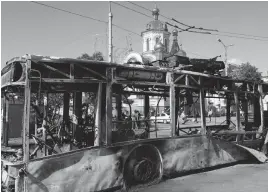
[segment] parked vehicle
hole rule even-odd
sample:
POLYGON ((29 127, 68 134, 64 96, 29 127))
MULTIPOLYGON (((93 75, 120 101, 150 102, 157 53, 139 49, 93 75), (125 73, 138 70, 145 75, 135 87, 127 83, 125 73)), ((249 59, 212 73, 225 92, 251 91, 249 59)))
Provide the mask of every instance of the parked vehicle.
POLYGON ((156 120, 156 122, 162 123, 166 123, 164 124, 169 123, 170 123, 170 116, 166 113, 162 113, 160 114, 156 115, 158 116, 151 116, 150 120, 151 119, 152 120, 156 120))

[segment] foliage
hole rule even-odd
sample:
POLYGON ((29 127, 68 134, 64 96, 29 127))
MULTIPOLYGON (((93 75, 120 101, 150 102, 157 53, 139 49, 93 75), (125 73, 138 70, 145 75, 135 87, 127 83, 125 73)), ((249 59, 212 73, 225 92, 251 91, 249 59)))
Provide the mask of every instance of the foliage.
POLYGON ((80 56, 76 58, 78 59, 89 60, 101 61, 104 61, 104 57, 102 53, 97 51, 98 52, 94 52, 92 56, 88 55, 90 54, 84 53, 80 56))
POLYGON ((95 54, 94 52, 92 56, 93 60, 101 61, 104 61, 104 57, 102 53, 100 52, 95 52, 95 54))
MULTIPOLYGON (((47 119, 50 125, 54 125, 59 123, 60 117, 60 109, 62 108, 63 104, 63 94, 61 93, 49 93, 51 94, 48 94, 47 102, 48 100, 47 107, 47 119)), ((44 109, 44 98, 45 94, 43 93, 42 92, 40 97, 41 98, 37 98, 37 94, 32 94, 31 98, 32 104, 34 111, 35 112, 39 113, 38 120, 39 118, 39 124, 42 124, 42 120, 44 109), (39 105, 37 106, 35 105, 35 101, 38 99, 39 105)))
POLYGON ((132 99, 126 99, 126 97, 122 97, 122 101, 124 104, 128 104, 132 105, 134 102, 134 100, 132 99))
POLYGON ((240 65, 233 65, 233 64, 229 66, 228 71, 228 76, 232 77, 233 79, 242 80, 256 81, 260 81, 261 79, 261 74, 256 67, 252 65, 248 62, 247 63, 243 63, 240 65))
POLYGON ((93 60, 91 56, 90 56, 86 53, 84 53, 80 56, 76 58, 78 59, 89 60, 93 60))

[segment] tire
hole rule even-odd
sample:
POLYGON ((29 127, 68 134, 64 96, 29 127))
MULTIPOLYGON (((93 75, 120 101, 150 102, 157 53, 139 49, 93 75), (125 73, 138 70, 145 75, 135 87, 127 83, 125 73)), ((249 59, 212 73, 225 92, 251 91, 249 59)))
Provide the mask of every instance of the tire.
POLYGON ((157 183, 161 181, 163 174, 163 162, 161 154, 157 148, 155 146, 151 145, 140 145, 131 150, 124 164, 123 171, 124 185, 124 189, 127 191, 138 191, 139 188, 143 188, 157 183))

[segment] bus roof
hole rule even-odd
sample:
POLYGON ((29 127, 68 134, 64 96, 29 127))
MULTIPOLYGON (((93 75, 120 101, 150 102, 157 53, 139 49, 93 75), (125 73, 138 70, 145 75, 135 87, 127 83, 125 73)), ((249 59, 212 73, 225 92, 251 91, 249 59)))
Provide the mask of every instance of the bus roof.
MULTIPOLYGON (((104 68, 111 67, 117 69, 136 70, 140 71, 159 72, 161 73, 172 72, 176 74, 181 74, 197 76, 214 79, 226 81, 231 81, 237 83, 242 83, 246 82, 251 83, 257 83, 250 81, 236 80, 226 77, 217 76, 198 72, 184 70, 184 68, 180 67, 173 68, 169 67, 152 66, 148 65, 138 64, 128 64, 130 63, 123 64, 111 63, 103 61, 98 61, 88 60, 69 58, 49 56, 33 55, 27 54, 21 57, 16 57, 6 62, 6 66, 3 68, 1 73, 2 79, 2 88, 6 86, 15 85, 24 85, 23 81, 18 82, 14 82, 10 81, 10 75, 5 75, 12 70, 12 64, 17 63, 22 63, 26 66, 28 65, 27 61, 31 60, 30 61, 35 64, 49 65, 55 67, 60 66, 58 65, 65 66, 66 64, 66 68, 69 68, 71 63, 76 66, 80 66, 106 69, 104 68)), ((259 82, 259 84, 264 84, 266 88, 268 85, 267 83, 259 82)))

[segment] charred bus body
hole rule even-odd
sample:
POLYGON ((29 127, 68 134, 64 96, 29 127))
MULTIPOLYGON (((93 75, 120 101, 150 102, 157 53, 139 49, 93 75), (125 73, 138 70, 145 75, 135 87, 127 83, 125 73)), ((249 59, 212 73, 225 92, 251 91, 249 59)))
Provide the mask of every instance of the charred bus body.
MULTIPOLYGON (((135 64, 120 64, 73 59, 28 55, 10 60, 2 71, 2 111, 3 115, 2 128, 2 183, 7 190, 26 191, 97 191, 108 189, 115 189, 124 187, 126 190, 159 182, 165 176, 169 177, 176 174, 250 159, 254 158, 263 162, 267 159, 260 153, 245 146, 257 149, 263 140, 265 127, 262 103, 262 97, 268 93, 268 84, 240 81, 234 81, 230 79, 194 71, 186 71, 184 67, 169 65, 162 66, 161 60, 158 65, 150 66, 135 64), (157 138, 157 122, 149 118, 150 110, 150 96, 168 97, 170 106, 170 123, 168 137, 157 138), (180 127, 178 116, 181 98, 190 96, 199 98, 201 126, 194 126, 199 132, 187 134, 186 130, 194 127, 180 127), (227 114, 224 124, 215 126, 207 125, 205 110, 205 98, 210 91, 223 94, 227 102, 227 114), (243 130, 240 124, 240 103, 246 102, 250 97, 259 99, 260 126, 257 131, 252 128, 243 130), (144 119, 132 118, 131 103, 129 116, 124 118, 122 114, 122 101, 124 97, 127 99, 130 94, 143 95, 144 103, 144 119), (230 112, 230 100, 235 101, 236 115, 236 124, 234 130, 229 130, 231 125, 230 112), (91 102, 92 110, 83 104, 86 97, 91 102), (117 112, 117 116, 113 118, 113 107, 117 112), (60 108, 56 103, 61 103, 60 108), (156 138, 151 137, 155 134, 156 138)), ((212 67, 212 74, 216 70, 212 67)), ((193 62, 206 62, 202 60, 193 62)))

